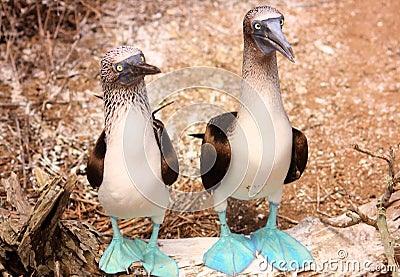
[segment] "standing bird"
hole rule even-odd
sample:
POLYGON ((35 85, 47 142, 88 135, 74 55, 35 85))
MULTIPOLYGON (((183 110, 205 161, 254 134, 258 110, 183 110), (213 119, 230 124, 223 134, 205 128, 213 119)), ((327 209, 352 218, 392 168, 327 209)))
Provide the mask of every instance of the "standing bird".
POLYGON ((165 211, 169 201, 169 192, 166 186, 174 183, 178 175, 178 162, 176 154, 162 122, 155 119, 151 113, 144 79, 145 75, 157 74, 161 72, 159 68, 146 63, 143 53, 137 48, 129 46, 121 46, 108 51, 101 61, 101 81, 104 94, 105 120, 105 127, 96 143, 87 165, 87 177, 90 184, 94 187, 99 187, 99 199, 106 213, 110 215, 113 231, 113 239, 101 258, 99 265, 100 269, 107 273, 116 273, 126 271, 132 263, 140 261, 148 273, 157 276, 178 276, 178 268, 176 262, 161 252, 157 246, 158 232, 164 218, 165 211), (131 240, 122 236, 118 226, 118 218, 146 217, 151 217, 153 225, 153 231, 148 244, 139 239, 131 240))
POLYGON ((303 133, 292 128, 282 103, 276 55, 277 51, 294 63, 294 57, 292 49, 282 32, 285 17, 277 10, 269 6, 255 7, 247 13, 243 22, 244 44, 241 96, 241 105, 238 112, 221 114, 211 119, 207 125, 204 135, 194 135, 203 138, 200 165, 203 186, 213 194, 215 207, 221 224, 221 237, 205 254, 203 258, 205 265, 230 275, 235 275, 245 269, 253 260, 257 252, 278 269, 286 271, 298 268, 313 260, 310 252, 298 241, 286 233, 277 229, 276 221, 278 206, 282 197, 282 186, 299 178, 306 167, 308 153, 307 140, 303 133), (250 239, 240 235, 231 233, 226 221, 227 197, 245 200, 264 198, 270 203, 270 212, 266 226, 253 233, 250 239))

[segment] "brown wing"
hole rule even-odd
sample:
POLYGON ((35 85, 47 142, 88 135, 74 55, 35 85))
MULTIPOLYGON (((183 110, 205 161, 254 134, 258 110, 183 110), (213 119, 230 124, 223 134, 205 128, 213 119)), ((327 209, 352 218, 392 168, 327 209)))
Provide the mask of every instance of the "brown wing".
POLYGON ((104 129, 97 141, 95 146, 89 158, 86 171, 87 177, 88 180, 91 186, 95 188, 100 187, 101 184, 103 180, 104 163, 104 159, 106 152, 105 133, 104 129))
POLYGON ((225 175, 229 167, 231 158, 231 149, 227 134, 228 131, 233 125, 236 122, 237 112, 233 112, 229 113, 225 113, 212 118, 207 125, 203 140, 200 162, 200 169, 203 186, 206 190, 215 189, 219 184, 225 175))
POLYGON ((289 170, 285 179, 284 184, 290 183, 300 178, 306 167, 308 156, 308 145, 306 136, 300 131, 294 128, 292 128, 293 137, 291 161, 289 170))
POLYGON ((155 134, 158 146, 160 150, 161 154, 161 169, 162 177, 164 184, 169 186, 173 184, 176 180, 178 176, 179 170, 179 166, 177 156, 170 139, 167 132, 164 127, 164 124, 159 120, 153 117, 153 127, 155 134))

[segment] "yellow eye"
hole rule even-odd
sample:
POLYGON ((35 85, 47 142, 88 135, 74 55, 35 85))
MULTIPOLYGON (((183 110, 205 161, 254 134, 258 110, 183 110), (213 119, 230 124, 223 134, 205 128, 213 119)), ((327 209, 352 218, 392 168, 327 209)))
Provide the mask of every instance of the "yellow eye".
POLYGON ((144 56, 141 56, 141 61, 144 62, 145 62, 145 60, 144 56))
POLYGON ((120 72, 123 70, 123 66, 121 65, 117 65, 116 68, 117 71, 120 72))
POLYGON ((284 19, 281 19, 280 22, 281 28, 284 24, 284 19))
POLYGON ((255 23, 254 26, 254 27, 256 30, 260 30, 261 29, 261 25, 259 23, 255 23))

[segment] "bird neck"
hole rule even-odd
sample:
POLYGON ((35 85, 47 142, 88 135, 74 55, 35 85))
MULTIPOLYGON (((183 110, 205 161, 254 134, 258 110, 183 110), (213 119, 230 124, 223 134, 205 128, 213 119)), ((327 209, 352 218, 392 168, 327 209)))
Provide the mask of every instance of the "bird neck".
POLYGON ((118 86, 114 86, 106 84, 103 84, 104 97, 105 117, 105 131, 107 141, 113 127, 121 118, 125 116, 130 109, 134 106, 140 107, 144 117, 151 118, 151 112, 148 99, 145 83, 143 78, 136 83, 127 87, 118 86))
POLYGON ((246 37, 245 35, 244 42, 243 62, 242 71, 242 75, 243 81, 241 93, 241 104, 251 109, 253 103, 263 100, 270 110, 284 111, 283 106, 280 89, 280 84, 277 63, 276 52, 274 51, 269 55, 265 55, 260 51, 255 42, 251 37, 246 37))

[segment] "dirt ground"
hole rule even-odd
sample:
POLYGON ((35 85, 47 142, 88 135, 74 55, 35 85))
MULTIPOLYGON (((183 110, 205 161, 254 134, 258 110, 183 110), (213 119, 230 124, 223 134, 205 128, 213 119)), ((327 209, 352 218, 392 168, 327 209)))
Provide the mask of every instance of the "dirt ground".
MULTIPOLYGON (((55 6, 47 15, 48 23, 34 24, 30 35, 2 34, 0 42, 0 178, 8 177, 12 171, 16 172, 34 202, 39 190, 33 170, 39 167, 50 175, 75 173, 79 175, 79 183, 64 218, 85 220, 93 224, 102 234, 110 234, 110 225, 107 217, 98 204, 95 191, 89 187, 85 177, 85 167, 88 155, 103 127, 103 103, 93 95, 101 93, 99 75, 99 61, 104 52, 120 44, 132 44, 142 49, 149 62, 161 68, 164 73, 186 67, 203 65, 222 68, 240 75, 242 56, 242 19, 247 10, 255 6, 269 4, 279 9, 285 16, 284 32, 293 48, 296 61, 294 65, 278 54, 282 93, 286 110, 293 125, 305 132, 309 142, 309 160, 307 169, 299 181, 285 186, 279 221, 280 228, 289 228, 306 216, 326 217, 341 214, 350 208, 349 199, 359 205, 383 194, 387 166, 384 162, 355 151, 351 145, 356 144, 371 150, 385 153, 391 145, 398 148, 400 125, 400 27, 399 17, 400 2, 395 0, 385 1, 356 0, 330 1, 164 1, 132 1, 122 4, 117 1, 96 1, 78 2, 83 12, 76 11, 76 7, 55 6)), ((163 238, 214 236, 219 232, 215 224, 216 214, 211 210, 189 213, 169 212, 159 236, 163 238)), ((234 231, 248 234, 266 223, 268 209, 263 200, 247 202, 231 200, 229 204, 228 218, 234 231)), ((183 171, 196 165, 198 142, 186 143, 183 133, 179 141, 175 141, 183 171)), ((124 234, 149 238, 151 227, 149 219, 124 220, 121 225, 124 234)), ((183 92, 173 104, 160 113, 163 121, 183 103, 194 100, 183 92)), ((199 186, 199 178, 180 178, 176 188, 183 190, 192 190, 199 186)), ((231 109, 237 108, 233 102, 220 103, 218 98, 201 99, 231 109)), ((4 189, 0 186, 1 208, 7 208, 4 189)), ((153 76, 148 82, 161 76, 153 76)), ((3 3, 2 18, 5 10, 3 3)))

